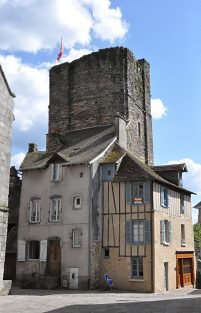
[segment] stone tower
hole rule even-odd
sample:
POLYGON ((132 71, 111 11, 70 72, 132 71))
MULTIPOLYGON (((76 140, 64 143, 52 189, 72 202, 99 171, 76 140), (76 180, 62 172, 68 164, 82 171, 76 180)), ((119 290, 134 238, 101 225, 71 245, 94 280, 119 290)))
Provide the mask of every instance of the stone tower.
POLYGON ((13 97, 16 97, 11 91, 8 84, 5 76, 1 66, 0 67, 0 233, 0 295, 5 294, 9 291, 10 285, 9 281, 3 281, 4 267, 5 256, 6 246, 7 228, 8 218, 8 197, 9 189, 10 167, 10 158, 11 138, 11 134, 13 119, 13 97))
POLYGON ((70 63, 65 63, 53 67, 50 71, 50 95, 49 118, 49 131, 47 137, 47 151, 54 151, 59 149, 62 145, 63 140, 70 131, 92 127, 107 125, 115 123, 115 116, 119 115, 127 121, 127 149, 138 158, 150 165, 153 165, 153 154, 152 123, 150 101, 150 71, 149 64, 145 59, 136 60, 132 53, 126 48, 120 47, 116 47, 98 51, 82 57, 70 63))

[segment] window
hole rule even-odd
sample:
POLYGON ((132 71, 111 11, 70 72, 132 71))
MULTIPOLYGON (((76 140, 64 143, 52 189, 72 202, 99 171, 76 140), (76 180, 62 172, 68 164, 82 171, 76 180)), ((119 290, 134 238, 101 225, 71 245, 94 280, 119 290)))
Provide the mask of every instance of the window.
POLYGON ((81 209, 81 197, 80 196, 76 196, 74 197, 73 198, 73 208, 76 209, 81 209))
POLYGON ((138 205, 144 203, 149 203, 150 201, 150 183, 148 182, 127 182, 126 185, 126 202, 127 204, 131 204, 138 205))
POLYGON ((109 249, 110 248, 106 247, 104 249, 104 256, 105 258, 109 258, 110 254, 109 253, 109 249))
POLYGON ((186 245, 185 232, 185 225, 183 224, 181 224, 181 245, 184 246, 186 245))
POLYGON ((143 279, 143 257, 132 257, 131 260, 131 278, 134 279, 143 279))
POLYGON ((180 214, 184 214, 184 195, 182 192, 180 195, 180 214))
POLYGON ((112 181, 113 178, 115 174, 115 165, 113 164, 102 164, 102 181, 112 181))
POLYGON ((32 223, 39 223, 40 221, 40 199, 33 199, 30 201, 29 214, 29 222, 32 223))
POLYGON ((40 242, 38 241, 28 241, 27 244, 27 259, 39 259, 40 253, 40 242))
POLYGON ((126 222, 126 242, 134 245, 137 244, 150 243, 151 237, 150 225, 150 221, 146 221, 132 220, 126 222))
POLYGON ((169 207, 169 195, 168 188, 164 187, 161 187, 160 194, 161 192, 161 206, 167 208, 169 207))
POLYGON ((61 197, 56 197, 51 199, 50 216, 50 221, 54 222, 59 221, 60 221, 61 207, 61 197))
POLYGON ((161 244, 166 245, 166 244, 170 245, 168 244, 172 241, 171 234, 171 222, 167 220, 161 220, 160 222, 161 238, 161 244))
POLYGON ((62 178, 62 165, 60 164, 52 164, 51 176, 51 180, 54 181, 60 181, 62 178))
POLYGON ((141 137, 141 125, 139 121, 138 124, 138 137, 141 137))
POLYGON ((75 229, 73 229, 72 232, 72 243, 73 247, 81 247, 82 245, 81 238, 82 234, 81 229, 77 228, 75 229))

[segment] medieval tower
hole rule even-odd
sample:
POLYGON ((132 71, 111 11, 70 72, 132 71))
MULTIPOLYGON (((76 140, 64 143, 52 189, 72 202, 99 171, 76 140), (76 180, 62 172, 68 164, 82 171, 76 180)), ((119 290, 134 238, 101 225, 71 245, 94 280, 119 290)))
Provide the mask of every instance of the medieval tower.
POLYGON ((119 115, 127 121, 127 150, 147 164, 152 165, 153 161, 152 123, 150 101, 150 73, 149 64, 145 59, 136 60, 131 52, 127 48, 119 47, 114 48, 104 49, 81 58, 70 63, 64 63, 58 66, 53 67, 50 71, 50 95, 49 118, 49 132, 47 138, 47 151, 54 151, 61 147, 67 134, 72 131, 98 126, 111 125, 115 123, 115 116, 119 115))

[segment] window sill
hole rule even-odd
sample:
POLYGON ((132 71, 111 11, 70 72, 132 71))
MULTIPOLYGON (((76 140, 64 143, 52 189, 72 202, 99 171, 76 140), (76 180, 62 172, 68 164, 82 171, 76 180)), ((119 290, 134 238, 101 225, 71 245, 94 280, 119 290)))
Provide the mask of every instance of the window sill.
POLYGON ((40 221, 30 221, 27 223, 32 224, 40 224, 40 221))
POLYGON ((162 245, 165 246, 170 246, 170 243, 168 242, 163 242, 162 245))
POLYGON ((186 243, 181 243, 181 247, 186 247, 186 243))
POLYGON ((144 282, 144 279, 130 278, 129 281, 134 282, 144 282))

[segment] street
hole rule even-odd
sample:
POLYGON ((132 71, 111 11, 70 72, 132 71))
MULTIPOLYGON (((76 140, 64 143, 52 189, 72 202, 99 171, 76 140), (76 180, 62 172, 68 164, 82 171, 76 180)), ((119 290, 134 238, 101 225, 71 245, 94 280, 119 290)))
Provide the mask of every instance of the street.
POLYGON ((0 297, 0 313, 19 313, 28 312, 41 313, 45 312, 52 313, 104 313, 102 312, 129 313, 133 312, 142 313, 164 313, 169 312, 180 313, 178 312, 187 313, 201 313, 201 290, 197 290, 189 289, 172 291, 161 294, 149 294, 129 293, 118 291, 71 291, 62 289, 58 290, 25 290, 16 287, 12 289, 12 294, 8 296, 4 296, 0 297))

